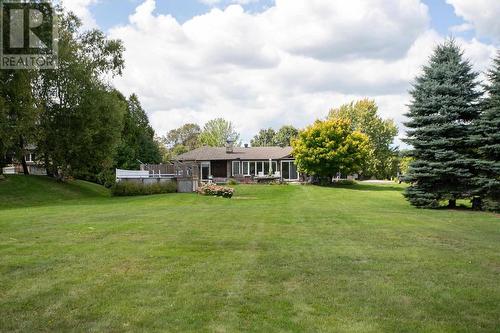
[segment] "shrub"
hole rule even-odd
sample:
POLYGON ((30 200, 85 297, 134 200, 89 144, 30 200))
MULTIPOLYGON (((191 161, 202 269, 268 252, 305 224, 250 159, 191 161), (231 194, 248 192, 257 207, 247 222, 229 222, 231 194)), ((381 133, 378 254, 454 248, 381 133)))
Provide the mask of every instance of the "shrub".
POLYGON ((226 198, 230 198, 232 197, 234 193, 234 189, 229 187, 220 186, 215 184, 205 184, 200 187, 199 187, 197 192, 202 195, 218 196, 226 198))
POLYGON ((128 196, 147 195, 168 193, 172 193, 176 192, 176 182, 168 182, 149 184, 145 184, 133 182, 122 181, 117 183, 112 186, 111 191, 114 196, 128 196))
POLYGON ((232 178, 228 180, 227 183, 229 185, 237 185, 240 183, 235 179, 232 178))

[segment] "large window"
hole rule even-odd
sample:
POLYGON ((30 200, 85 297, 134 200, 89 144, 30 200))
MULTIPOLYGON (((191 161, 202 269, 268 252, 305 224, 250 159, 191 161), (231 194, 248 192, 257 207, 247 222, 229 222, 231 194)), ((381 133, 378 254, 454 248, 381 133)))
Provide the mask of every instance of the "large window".
POLYGON ((261 171, 266 177, 271 171, 274 175, 275 172, 280 170, 277 161, 271 161, 271 165, 269 161, 245 161, 241 163, 243 175, 252 176, 257 176, 261 171))
POLYGON ((232 161, 232 175, 235 176, 241 175, 240 162, 238 161, 232 161))

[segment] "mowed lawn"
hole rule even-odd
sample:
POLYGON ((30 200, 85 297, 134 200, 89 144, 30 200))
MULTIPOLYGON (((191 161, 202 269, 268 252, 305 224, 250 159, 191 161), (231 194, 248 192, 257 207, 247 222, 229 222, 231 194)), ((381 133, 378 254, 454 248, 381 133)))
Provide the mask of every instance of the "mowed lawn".
POLYGON ((39 177, 12 176, 0 183, 0 331, 108 331, 275 332, 330 331, 353 332, 496 332, 500 332, 500 216, 469 211, 421 210, 410 207, 403 198, 400 185, 359 185, 343 188, 325 188, 310 186, 238 186, 232 200, 187 194, 171 194, 145 197, 111 198, 103 188, 83 182, 64 185, 39 177))

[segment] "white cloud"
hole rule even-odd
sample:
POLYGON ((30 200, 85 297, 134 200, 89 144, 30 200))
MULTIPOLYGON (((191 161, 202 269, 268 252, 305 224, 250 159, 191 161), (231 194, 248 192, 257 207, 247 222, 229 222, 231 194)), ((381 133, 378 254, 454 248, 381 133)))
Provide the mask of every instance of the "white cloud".
POLYGON ((99 0, 62 0, 61 2, 64 8, 72 12, 76 15, 82 20, 82 24, 84 29, 89 29, 96 28, 97 24, 89 9, 90 6, 97 3, 99 0))
MULTIPOLYGON (((236 4, 245 5, 251 3, 257 2, 260 0, 226 0, 225 4, 236 4)), ((223 1, 221 0, 198 0, 199 2, 204 4, 208 6, 214 6, 223 3, 223 1)))
MULTIPOLYGON (((110 36, 124 40, 126 67, 123 76, 115 80, 116 87, 127 94, 137 93, 151 117, 152 124, 160 135, 186 122, 203 123, 217 116, 232 120, 246 141, 262 127, 276 127, 286 124, 302 127, 326 115, 329 109, 357 98, 370 97, 379 103, 381 113, 386 117, 394 118, 400 125, 403 121, 411 82, 426 61, 434 45, 443 38, 429 28, 427 8, 417 0, 375 0, 376 6, 371 2, 352 0, 339 6, 338 2, 313 0, 276 1, 276 5, 260 13, 247 13, 240 5, 231 5, 223 10, 215 8, 206 14, 195 17, 181 24, 172 16, 155 14, 155 0, 145 0, 129 18, 128 24, 110 29, 110 36)), ((476 41, 458 41, 464 44, 467 53, 481 69, 488 63, 493 48, 476 41)))
POLYGON ((454 7, 456 15, 461 17, 475 28, 478 35, 483 36, 490 37, 500 42, 500 1, 496 0, 446 0, 446 2, 454 7))

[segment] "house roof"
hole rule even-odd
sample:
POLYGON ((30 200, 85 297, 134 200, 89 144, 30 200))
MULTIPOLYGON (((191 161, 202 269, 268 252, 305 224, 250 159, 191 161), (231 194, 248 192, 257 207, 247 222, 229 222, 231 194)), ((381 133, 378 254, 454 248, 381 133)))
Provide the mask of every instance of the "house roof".
POLYGON ((176 159, 180 161, 194 161, 223 160, 233 160, 237 159, 246 160, 257 160, 280 159, 286 158, 291 156, 292 151, 292 147, 250 147, 246 148, 242 147, 234 147, 232 153, 228 153, 225 147, 202 147, 177 156, 176 159))

